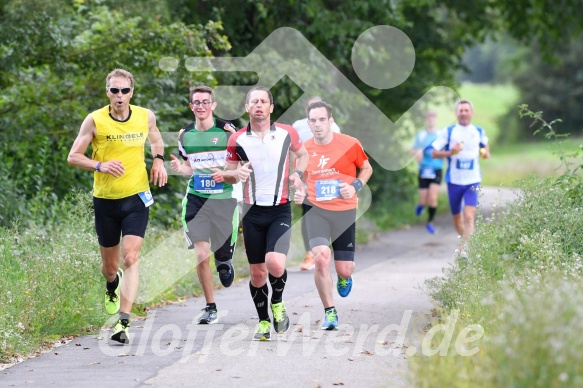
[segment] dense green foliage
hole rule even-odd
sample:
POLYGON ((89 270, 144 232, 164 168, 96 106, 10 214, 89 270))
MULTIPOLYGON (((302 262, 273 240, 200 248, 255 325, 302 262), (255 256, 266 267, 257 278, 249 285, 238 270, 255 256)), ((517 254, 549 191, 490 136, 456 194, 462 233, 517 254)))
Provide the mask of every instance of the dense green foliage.
MULTIPOLYGON (((558 45, 554 51, 556 57, 551 60, 546 59, 536 47, 521 57, 523 63, 528 63, 516 76, 514 81, 521 94, 521 101, 536 110, 543 111, 551 117, 561 117, 562 121, 554 125, 555 130, 561 133, 570 133, 578 136, 583 134, 583 112, 580 108, 583 103, 583 69, 581 65, 581 58, 583 54, 583 34, 574 39, 565 41, 558 45)), ((525 122, 516 123, 519 138, 526 139, 531 132, 525 122)))
POLYGON ((86 6, 80 1, 73 5, 70 1, 46 2, 27 0, 10 2, 1 9, 2 25, 0 32, 0 153, 2 161, 0 172, 5 177, 0 192, 0 225, 5 225, 16 216, 28 223, 33 207, 45 208, 45 213, 34 212, 43 219, 50 220, 54 217, 54 205, 73 187, 88 189, 92 183, 92 174, 67 166, 66 159, 71 145, 85 116, 90 112, 109 103, 105 95, 105 76, 116 67, 129 68, 137 79, 133 103, 150 108, 156 113, 160 131, 175 131, 183 125, 188 114, 187 88, 190 82, 201 82, 184 69, 169 73, 162 71, 157 64, 164 55, 182 59, 191 55, 208 56, 211 48, 219 50, 228 49, 228 41, 220 33, 220 23, 209 22, 202 26, 190 26, 142 12, 98 2, 91 6, 86 6), (33 6, 39 10, 30 13, 33 6))
MULTIPOLYGON (((458 80, 480 83, 512 83, 519 93, 519 100, 529 105, 533 109, 543 111, 551 117, 561 117, 563 122, 555 124, 555 129, 561 133, 569 133, 575 136, 583 135, 583 112, 579 107, 583 102, 583 72, 580 59, 583 54, 583 35, 579 34, 572 37, 568 35, 554 45, 551 50, 546 51, 542 50, 540 44, 523 45, 519 42, 506 36, 499 41, 489 40, 467 51, 464 55, 463 63, 469 72, 458 72, 458 80)), ((499 126, 504 128, 498 139, 501 143, 510 144, 518 141, 533 140, 532 130, 527 122, 519 120, 513 109, 500 117, 499 126)))
MULTIPOLYGON (((556 23, 554 12, 548 13, 550 2, 543 0, 465 2, 442 1, 395 2, 380 0, 363 3, 313 0, 259 1, 140 0, 122 4, 109 0, 10 0, 0 4, 0 159, 0 172, 4 178, 0 192, 0 225, 7 225, 16 217, 26 221, 30 216, 32 207, 44 210, 43 219, 55 219, 54 203, 62 199, 70 187, 90 188, 91 174, 67 166, 65 160, 71 143, 85 115, 107 103, 103 88, 104 76, 115 67, 125 67, 135 74, 137 82, 133 103, 153 109, 157 116, 161 131, 175 131, 192 118, 185 103, 188 84, 202 82, 216 85, 216 80, 209 74, 187 71, 183 65, 185 58, 223 55, 246 56, 275 29, 285 26, 297 29, 369 98, 385 114, 395 120, 405 112, 430 88, 437 85, 455 86, 454 77, 465 48, 483 40, 488 35, 507 28, 512 36, 525 42, 533 38, 545 49, 561 38, 580 29, 581 9, 571 0, 554 3, 551 10, 561 10, 561 23, 556 23), (374 25, 392 25, 406 33, 416 48, 416 61, 413 73, 404 83, 390 90, 373 89, 360 81, 352 68, 351 53, 355 38, 374 25), (173 71, 163 71, 158 62, 165 57, 175 58, 180 65, 173 71), (538 27, 531 31, 533 23, 538 27)), ((175 201, 182 191, 183 181, 172 177, 169 187, 154 192, 159 197, 156 220, 169 219, 172 208, 165 200, 175 201)), ((285 111, 303 92, 289 78, 283 78, 274 89, 277 104, 276 115, 285 111)), ((400 188, 390 199, 384 191, 373 191, 375 206, 384 209, 402 201, 415 189, 400 188)), ((396 186, 413 180, 376 168, 370 186, 396 186)), ((249 81, 244 75, 224 75, 223 82, 244 83, 249 81)), ((169 137, 166 142, 174 148, 175 138, 169 137)))

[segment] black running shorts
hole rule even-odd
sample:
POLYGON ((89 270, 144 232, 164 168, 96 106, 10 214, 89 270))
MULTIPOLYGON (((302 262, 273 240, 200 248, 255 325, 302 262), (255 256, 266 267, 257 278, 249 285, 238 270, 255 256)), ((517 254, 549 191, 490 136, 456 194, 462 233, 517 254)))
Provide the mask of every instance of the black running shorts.
POLYGON ((250 264, 257 264, 265 262, 265 257, 268 252, 275 252, 287 255, 290 246, 291 228, 291 204, 288 203, 276 206, 272 206, 244 205, 243 230, 243 235, 247 257, 250 264))
POLYGON ((430 178, 423 178, 422 175, 421 171, 419 172, 418 179, 418 188, 421 189, 425 189, 429 188, 430 184, 435 184, 440 185, 442 180, 442 170, 440 169, 436 169, 438 170, 434 170, 435 176, 436 177, 430 178))
POLYGON ((330 246, 330 241, 334 252, 334 260, 343 261, 354 261, 354 256, 356 241, 356 228, 355 224, 356 216, 356 209, 341 211, 332 211, 320 208, 316 206, 312 206, 305 215, 311 249, 317 246, 330 246))
POLYGON ((95 226, 100 246, 107 248, 117 246, 120 242, 120 236, 133 235, 144 238, 149 218, 149 208, 145 206, 138 194, 132 196, 120 199, 113 199, 93 198, 95 217, 95 226))

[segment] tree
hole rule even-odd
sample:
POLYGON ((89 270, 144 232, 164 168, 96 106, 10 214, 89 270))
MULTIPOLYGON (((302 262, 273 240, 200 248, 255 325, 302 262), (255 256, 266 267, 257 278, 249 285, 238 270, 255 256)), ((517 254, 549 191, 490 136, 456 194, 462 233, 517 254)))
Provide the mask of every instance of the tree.
MULTIPOLYGON (((583 69, 581 65, 581 59, 583 55, 583 34, 577 38, 557 46, 554 52, 555 60, 549 60, 536 48, 528 51, 523 57, 526 65, 523 71, 516 76, 515 83, 521 94, 521 101, 526 104, 534 111, 543 111, 547 117, 560 117, 562 121, 554 125, 555 130, 560 133, 570 133, 576 135, 583 135, 583 113, 581 109, 583 102, 583 69)), ((527 138, 533 133, 528 122, 520 121, 518 137, 527 138)))
POLYGON ((91 188, 92 175, 66 165, 67 154, 83 119, 90 112, 108 103, 104 92, 106 75, 116 67, 128 68, 135 76, 137 81, 133 103, 151 108, 157 114, 159 128, 163 131, 178 130, 188 110, 188 87, 190 82, 204 82, 184 69, 171 72, 162 70, 158 61, 165 56, 171 56, 179 60, 193 55, 210 56, 211 49, 226 50, 230 46, 221 32, 221 23, 210 22, 196 26, 170 21, 155 12, 167 3, 158 1, 154 7, 145 7, 143 1, 140 13, 119 7, 109 7, 100 1, 86 2, 79 0, 72 5, 69 1, 46 2, 34 0, 15 0, 4 4, 0 11, 2 22, 0 31, 0 156, 3 162, 0 171, 4 177, 0 197, 0 225, 7 224, 15 215, 27 220, 32 212, 39 211, 36 215, 46 219, 53 217, 51 203, 60 199, 73 187, 91 188))
MULTIPOLYGON (((466 48, 499 31, 508 30, 513 37, 523 42, 535 39, 546 53, 559 40, 581 30, 582 8, 576 0, 520 0, 514 3, 503 0, 479 0, 472 2, 421 0, 413 2, 382 0, 355 2, 332 0, 225 0, 220 2, 204 0, 138 0, 122 3, 111 0, 57 0, 50 2, 39 0, 8 0, 0 4, 0 159, 0 172, 4 178, 0 192, 0 224, 6 224, 16 213, 26 217, 33 202, 38 209, 50 209, 50 203, 59 199, 72 187, 90 185, 91 175, 66 167, 66 154, 84 116, 106 102, 103 92, 103 77, 114 67, 127 67, 134 73, 138 81, 134 103, 148 106, 156 112, 162 131, 176 130, 190 117, 187 109, 186 87, 193 82, 216 84, 213 75, 191 72, 179 65, 172 71, 161 69, 159 61, 165 57, 174 57, 180 65, 188 57, 207 57, 228 52, 233 56, 245 56, 278 27, 292 27, 299 31, 383 112, 394 121, 410 109, 414 102, 434 85, 455 86, 454 76, 466 48), (370 27, 387 24, 399 28, 410 38, 415 47, 416 62, 412 74, 402 85, 386 90, 371 87, 360 80, 352 67, 351 54, 355 40, 370 27)), ((383 174, 383 168, 376 168, 371 185, 374 189, 375 203, 382 207, 409 198, 414 189, 401 174, 383 174)), ((291 79, 283 78, 274 89, 277 99, 276 113, 285 111, 302 93, 291 79)), ((394 137, 395 141, 387 146, 386 154, 391 155, 390 146, 402 147, 418 122, 394 137)), ((244 83, 250 79, 247 75, 225 75, 230 81, 244 83)), ((354 102, 345 98, 338 108, 339 113, 354 102)))
MULTIPOLYGON (((546 53, 552 49, 556 41, 581 29, 583 10, 579 1, 522 0, 511 2, 504 0, 479 0, 470 2, 425 0, 396 2, 385 0, 358 2, 315 0, 260 1, 256 0, 226 0, 221 2, 192 0, 175 0, 172 13, 176 17, 199 22, 210 19, 222 21, 233 47, 229 54, 233 56, 246 56, 277 28, 292 27, 299 31, 388 116, 396 120, 404 113, 432 86, 441 85, 455 87, 454 75, 462 65, 462 56, 466 49, 490 37, 495 40, 505 31, 520 42, 538 41, 546 53), (416 55, 415 67, 410 77, 401 85, 389 90, 380 90, 369 87, 360 80, 352 67, 351 56, 354 41, 365 31, 374 26, 387 24, 401 29, 414 43, 416 55)), ((385 171, 373 160, 375 172, 369 184, 373 189, 374 203, 383 208, 410 198, 413 191, 412 179, 385 171)), ((276 113, 285 112, 302 92, 291 81, 284 79, 273 90, 276 95, 276 113)), ((408 133, 399 133, 394 146, 402 147, 405 139, 412 135, 413 125, 408 133)))

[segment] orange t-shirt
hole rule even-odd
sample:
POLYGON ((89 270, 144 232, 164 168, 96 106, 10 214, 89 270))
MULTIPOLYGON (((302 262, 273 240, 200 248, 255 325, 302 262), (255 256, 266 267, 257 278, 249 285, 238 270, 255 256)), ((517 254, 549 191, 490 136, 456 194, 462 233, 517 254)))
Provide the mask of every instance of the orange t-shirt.
POLYGON ((333 139, 329 144, 323 145, 316 144, 313 138, 306 141, 304 145, 309 155, 309 162, 305 174, 308 187, 307 199, 314 205, 327 210, 340 211, 353 209, 357 208, 357 194, 348 199, 340 197, 338 184, 342 181, 351 184, 357 177, 357 168, 361 167, 368 158, 359 141, 355 138, 344 134, 334 133, 333 139))

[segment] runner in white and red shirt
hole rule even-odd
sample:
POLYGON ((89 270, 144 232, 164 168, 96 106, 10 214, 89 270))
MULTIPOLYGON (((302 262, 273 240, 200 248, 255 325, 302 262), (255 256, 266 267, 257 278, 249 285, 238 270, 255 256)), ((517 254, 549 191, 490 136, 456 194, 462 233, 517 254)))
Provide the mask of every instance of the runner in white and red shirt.
POLYGON ((278 333, 286 333, 290 324, 283 301, 283 292, 287 278, 285 263, 290 244, 291 224, 291 207, 289 195, 290 184, 298 190, 303 190, 302 177, 308 162, 308 155, 296 131, 290 126, 269 121, 273 109, 273 97, 266 87, 255 87, 247 93, 245 106, 250 118, 249 124, 230 137, 227 147, 227 158, 226 169, 231 170, 237 169, 239 179, 244 185, 244 203, 243 236, 251 273, 250 290, 260 321, 254 336, 254 340, 270 340, 271 322, 268 310, 268 278, 272 287, 271 306, 274 330, 278 333), (290 151, 296 156, 296 169, 290 175, 290 151))

